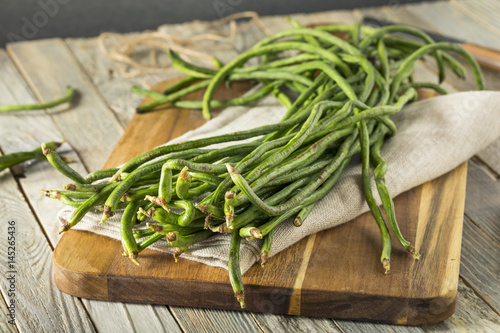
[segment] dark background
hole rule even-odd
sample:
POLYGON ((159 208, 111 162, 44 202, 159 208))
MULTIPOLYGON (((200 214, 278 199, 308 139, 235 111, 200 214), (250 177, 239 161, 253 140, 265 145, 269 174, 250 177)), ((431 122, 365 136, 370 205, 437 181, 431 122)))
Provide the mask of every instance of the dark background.
POLYGON ((237 12, 250 10, 255 11, 262 15, 272 15, 298 13, 305 13, 341 9, 348 9, 371 6, 390 6, 408 3, 423 2, 420 0, 275 0, 141 0, 0 0, 0 47, 4 47, 7 42, 22 40, 29 40, 56 37, 86 37, 95 36, 105 31, 126 32, 154 29, 160 25, 168 23, 177 23, 195 20, 215 20, 237 12))

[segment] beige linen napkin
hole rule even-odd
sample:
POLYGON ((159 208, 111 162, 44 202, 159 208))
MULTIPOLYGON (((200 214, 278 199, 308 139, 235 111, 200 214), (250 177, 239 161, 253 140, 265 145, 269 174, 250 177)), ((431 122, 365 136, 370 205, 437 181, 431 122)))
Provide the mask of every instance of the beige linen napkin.
MULTIPOLYGON (((408 105, 399 113, 392 117, 398 128, 398 132, 396 136, 387 140, 382 149, 382 154, 390 166, 386 176, 387 187, 393 197, 401 193, 450 171, 484 148, 500 135, 500 92, 482 91, 484 92, 465 92, 437 97, 408 105)), ((354 159, 346 169, 333 190, 319 202, 301 227, 297 228, 288 220, 279 225, 275 233, 272 254, 276 254, 310 234, 345 223, 368 210, 360 187, 361 169, 358 159, 354 159)), ((177 142, 205 137, 247 129, 279 121, 286 110, 272 96, 268 96, 255 105, 228 108, 217 117, 196 130, 187 133, 171 142, 177 142)), ((227 269, 227 262, 230 240, 230 235, 217 235, 192 247, 180 257, 227 269)), ((101 212, 88 214, 74 229, 82 229, 119 239, 119 223, 121 214, 117 214, 104 224, 99 224, 101 212)), ((243 240, 240 257, 242 272, 247 271, 260 257, 260 240, 250 242, 243 240)), ((150 247, 156 250, 171 253, 172 249, 164 239, 150 247)), ((60 221, 67 219, 74 209, 70 207, 66 207, 57 214, 60 221)), ((373 193, 377 193, 373 183, 373 193)))

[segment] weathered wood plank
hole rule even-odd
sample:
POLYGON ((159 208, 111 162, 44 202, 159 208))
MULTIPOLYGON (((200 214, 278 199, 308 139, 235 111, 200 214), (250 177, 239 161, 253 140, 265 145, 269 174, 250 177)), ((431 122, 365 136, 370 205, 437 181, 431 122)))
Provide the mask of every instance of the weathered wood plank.
POLYGON ((265 313, 255 313, 254 316, 262 329, 266 332, 279 332, 290 333, 313 332, 341 332, 333 320, 328 319, 292 316, 276 315, 265 313))
POLYGON ((491 169, 495 173, 497 178, 500 177, 500 138, 490 145, 483 150, 477 154, 477 157, 491 169))
POLYGON ((482 300, 477 296, 471 288, 467 287, 460 278, 458 288, 457 305, 455 313, 448 319, 439 323, 417 327, 406 327, 354 322, 348 321, 337 321, 341 328, 346 332, 418 332, 496 332, 500 330, 500 317, 482 300))
POLYGON ((182 331, 169 310, 168 306, 151 306, 147 307, 146 317, 144 317, 144 305, 138 304, 125 304, 126 307, 134 327, 133 326, 135 332, 152 332, 181 333, 182 331))
MULTIPOLYGON (((53 140, 61 140, 62 137, 48 115, 43 111, 21 112, 13 114, 1 114, 0 129, 0 143, 5 154, 23 150, 30 150, 38 146, 41 142, 53 140)), ((29 167, 25 172, 26 178, 21 178, 19 182, 31 205, 38 213, 38 220, 46 222, 42 224, 48 237, 54 242, 56 241, 56 231, 58 227, 55 221, 55 215, 60 204, 54 200, 48 200, 39 193, 43 185, 54 181, 53 185, 59 186, 64 181, 64 177, 46 163, 39 162, 29 167)), ((0 50, 0 88, 2 92, 2 103, 9 104, 37 103, 28 87, 4 51, 0 50)), ((90 321, 79 300, 69 298, 81 309, 80 313, 73 313, 70 315, 77 315, 90 321)), ((43 273, 50 274, 50 277, 42 277, 51 282, 51 269, 46 269, 43 273)), ((41 229, 36 236, 42 240, 46 241, 41 229)), ((51 261, 51 250, 49 250, 45 259, 51 261)), ((79 160, 75 153, 66 156, 79 160)), ((76 165, 77 170, 82 171, 83 167, 76 165)), ((55 287, 51 285, 48 292, 52 292, 55 287)), ((43 299, 49 295, 42 295, 43 299)), ((41 325, 46 324, 40 320, 41 325)), ((36 274, 42 274, 42 272, 36 272, 36 274)))
POLYGON ((170 309, 180 325, 184 332, 204 332, 208 333, 215 332, 254 332, 259 333, 263 331, 261 329, 257 324, 253 318, 249 313, 242 312, 195 308, 183 307, 177 307, 171 306, 170 309))
POLYGON ((342 321, 338 321, 339 325, 344 332, 356 332, 383 333, 387 332, 404 333, 420 333, 424 331, 421 328, 416 326, 406 326, 388 325, 372 323, 364 322, 342 321))
MULTIPOLYGON (((41 142, 54 141, 60 141, 64 138, 45 111, 39 110, 4 114, 0 115, 0 145, 5 154, 20 151, 29 151, 39 146, 41 142)), ((20 179, 20 183, 51 242, 55 244, 57 240, 56 233, 59 227, 56 221, 56 213, 62 205, 56 200, 52 200, 42 196, 40 190, 44 188, 58 188, 69 180, 46 163, 40 161, 31 164, 24 172, 26 177, 20 179)), ((4 51, 0 51, 0 91, 2 91, 2 103, 11 104, 38 103, 28 86, 4 51)), ((83 174, 85 170, 79 161, 77 154, 69 150, 69 146, 66 144, 58 150, 65 151, 64 155, 78 161, 71 166, 83 174)))
POLYGON ((139 304, 133 304, 114 302, 107 302, 82 299, 83 303, 92 317, 96 329, 100 332, 167 332, 178 333, 182 332, 175 320, 166 307, 162 306, 155 306, 139 304))
MULTIPOLYGON (((353 12, 345 10, 338 11, 334 11, 322 12, 310 14, 294 14, 290 16, 300 22, 303 26, 322 24, 333 24, 340 23, 351 24, 357 21, 357 18, 353 12)), ((273 31, 273 33, 280 31, 278 30, 290 29, 290 24, 285 20, 281 25, 279 25, 277 30, 273 31)), ((282 21, 284 17, 276 17, 276 19, 280 18, 282 21)))
POLYGON ((479 333, 486 332, 500 332, 500 317, 483 301, 477 296, 471 288, 467 287, 461 279, 459 280, 457 306, 455 313, 449 319, 437 324, 422 326, 421 329, 425 332, 475 332, 479 333))
POLYGON ((486 234, 488 238, 500 245, 500 224, 497 222, 500 221, 500 182, 487 172, 482 165, 472 159, 469 164, 465 210, 467 215, 474 223, 474 224, 486 234))
POLYGON ((476 0, 472 2, 468 1, 461 1, 452 0, 450 3, 451 7, 463 13, 467 16, 472 18, 477 25, 484 28, 487 31, 500 35, 500 5, 498 1, 492 0, 476 0))
MULTIPOLYGON (((53 140, 60 140, 64 138, 48 115, 43 110, 1 115, 0 128, 0 143, 5 153, 9 153, 22 150, 31 150, 41 142, 53 140)), ((60 188, 62 184, 67 183, 68 179, 63 176, 48 164, 39 162, 26 169, 24 178, 20 178, 19 182, 22 187, 28 201, 35 212, 53 248, 57 242, 57 237, 56 233, 59 226, 56 220, 57 211, 62 207, 58 201, 43 197, 39 190, 43 188, 60 188)), ((127 325, 126 328, 133 328, 136 324, 130 321, 131 316, 127 313, 133 312, 138 317, 150 317, 149 324, 156 327, 171 326, 172 331, 178 327, 173 318, 167 311, 160 319, 150 315, 154 312, 154 307, 145 305, 139 309, 135 308, 131 312, 127 310, 128 306, 120 303, 108 303, 84 300, 84 305, 90 313, 93 321, 96 325, 96 329, 104 332, 112 330, 119 325, 127 325), (97 320, 102 316, 102 320, 97 320)), ((4 92, 2 96, 2 103, 9 104, 17 104, 36 103, 36 99, 32 94, 28 86, 4 51, 0 50, 0 72, 4 75, 0 76, 0 91, 4 92)), ((76 153, 71 151, 67 156, 77 160, 71 166, 81 173, 85 173, 85 169, 76 153)), ((86 318, 87 314, 84 309, 80 316, 86 318)), ((69 150, 65 144, 61 149, 69 150)), ((53 275, 49 269, 47 273, 53 275)))
POLYGON ((474 20, 471 20, 470 16, 452 6, 447 2, 436 2, 434 3, 421 3, 413 5, 405 6, 406 9, 414 13, 414 15, 419 16, 426 20, 431 22, 438 30, 442 34, 455 37, 487 47, 500 49, 500 35, 489 34, 485 33, 485 27, 474 20))
POLYGON ((8 46, 9 54, 34 92, 41 101, 48 101, 59 97, 64 93, 65 86, 70 85, 78 90, 79 97, 74 106, 69 109, 67 106, 59 107, 51 111, 52 117, 60 130, 69 142, 76 150, 87 167, 92 170, 100 168, 123 132, 122 128, 113 113, 102 100, 101 96, 95 89, 66 45, 61 39, 50 39, 37 41, 15 43, 8 46))
MULTIPOLYGON (((159 82, 168 78, 178 76, 178 74, 159 74, 143 75, 139 77, 125 78, 120 75, 119 66, 117 63, 107 58, 99 49, 95 38, 77 38, 73 39, 67 39, 66 42, 82 68, 92 81, 106 102, 116 115, 122 126, 125 127, 130 121, 135 113, 135 108, 143 98, 143 96, 131 93, 130 89, 132 85, 145 86, 159 82)), ((131 37, 138 34, 125 35, 131 37)))
MULTIPOLYGON (((6 259, 8 249, 7 226, 7 221, 15 221, 15 263, 13 267, 4 269, 15 270, 15 280, 16 323, 22 332, 94 332, 95 330, 80 301, 59 291, 54 284, 51 270, 52 264, 51 249, 39 225, 9 171, 5 169, 0 175, 0 219, 4 224, 5 236, 0 238, 0 254, 6 259)), ((0 278, 0 289, 6 300, 11 285, 7 274, 2 274, 0 278)))
POLYGON ((479 228, 467 217, 464 220, 464 225, 462 249, 460 275, 465 281, 496 313, 500 315, 500 264, 498 258, 500 258, 500 245, 493 243, 487 234, 479 228))
POLYGON ((11 333, 18 332, 17 326, 14 324, 7 322, 12 319, 8 316, 9 312, 5 299, 2 298, 0 301, 0 310, 3 315, 0 320, 0 332, 11 333))
MULTIPOLYGON (((143 98, 143 96, 131 93, 129 88, 133 85, 148 87, 161 81, 178 77, 184 75, 177 71, 171 71, 167 73, 145 74, 132 77, 122 77, 119 69, 120 65, 106 57, 98 47, 97 38, 90 39, 66 39, 68 45, 107 103, 116 115, 123 127, 129 123, 135 112, 135 108, 143 98)), ((239 36, 235 43, 234 50, 215 50, 211 53, 223 62, 228 62, 240 52, 249 48, 265 35, 254 25, 239 36)), ((188 38, 197 34, 206 33, 201 25, 194 26, 190 23, 185 24, 165 25, 158 28, 159 31, 178 37, 188 38)), ((149 61, 149 51, 137 55, 138 62, 149 61)), ((137 33, 123 35, 124 40, 137 37, 137 33)), ((113 38, 110 37, 108 43, 113 43, 113 38)), ((166 54, 158 58, 166 58, 166 54)))

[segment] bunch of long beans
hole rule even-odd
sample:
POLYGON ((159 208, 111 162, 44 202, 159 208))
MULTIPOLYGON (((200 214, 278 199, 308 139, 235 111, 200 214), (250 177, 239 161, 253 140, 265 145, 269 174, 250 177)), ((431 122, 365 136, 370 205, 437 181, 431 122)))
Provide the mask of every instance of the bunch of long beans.
POLYGON ((365 198, 381 233, 382 251, 380 259, 386 274, 390 268, 391 242, 389 228, 404 248, 418 259, 419 254, 400 232, 394 212, 394 205, 385 185, 386 163, 380 153, 384 140, 396 133, 396 127, 389 117, 417 98, 416 88, 431 88, 442 94, 447 92, 437 84, 413 82, 412 76, 417 60, 428 55, 437 60, 440 80, 444 79, 446 67, 462 78, 465 72, 463 65, 444 51, 452 51, 462 56, 471 66, 479 90, 484 88, 482 74, 475 60, 460 47, 447 43, 436 43, 422 31, 404 26, 393 26, 375 29, 358 25, 333 25, 305 28, 293 20, 293 28, 265 38, 227 64, 215 61, 217 69, 208 69, 187 62, 170 51, 174 67, 187 74, 186 78, 168 88, 163 94, 134 88, 138 92, 151 96, 156 101, 139 107, 138 112, 147 112, 164 103, 189 108, 201 108, 204 117, 210 120, 212 108, 249 103, 271 93, 288 109, 283 119, 278 123, 238 132, 158 147, 135 157, 119 168, 95 171, 83 178, 69 167, 47 146, 43 150, 49 161, 74 182, 65 186, 65 191, 43 191, 47 195, 77 208, 59 231, 63 232, 74 226, 92 209, 102 209, 102 223, 119 210, 123 210, 120 233, 125 254, 135 263, 140 252, 160 239, 165 239, 174 249, 175 259, 191 246, 219 233, 232 233, 228 268, 232 287, 242 308, 245 304, 239 257, 241 239, 263 239, 262 263, 269 259, 275 227, 295 215, 294 225, 302 225, 318 201, 331 190, 354 155, 361 152, 362 186, 365 198), (260 89, 249 95, 229 100, 213 100, 213 93, 221 83, 253 78, 261 83, 260 89), (206 87, 202 101, 185 101, 180 97, 206 87), (386 218, 377 204, 371 188, 371 166, 386 218), (214 144, 245 140, 250 138, 254 140, 217 149, 209 147, 214 144), (390 36, 395 32, 402 32, 419 38, 422 42, 390 36), (247 61, 260 56, 260 65, 244 66, 247 61), (155 221, 141 227, 147 216, 155 221), (283 57, 283 52, 292 50, 296 52, 283 57), (342 33, 344 37, 340 38, 331 33, 342 33))

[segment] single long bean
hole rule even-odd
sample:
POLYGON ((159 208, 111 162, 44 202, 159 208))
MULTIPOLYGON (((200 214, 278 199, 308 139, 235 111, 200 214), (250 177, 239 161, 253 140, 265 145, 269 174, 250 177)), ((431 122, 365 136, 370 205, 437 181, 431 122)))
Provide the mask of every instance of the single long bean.
POLYGON ((123 214, 121 219, 120 232, 121 241, 126 255, 127 255, 132 262, 138 265, 139 263, 137 260, 138 250, 137 245, 132 229, 132 227, 135 223, 136 214, 139 207, 139 202, 133 202, 126 207, 123 214))
POLYGON ((271 254, 273 241, 274 237, 274 230, 276 229, 272 229, 264 238, 264 240, 263 244, 261 248, 261 266, 264 267, 265 263, 268 261, 271 254))
POLYGON ((230 282, 236 299, 240 304, 241 308, 245 308, 244 289, 241 272, 240 265, 240 255, 239 257, 241 242, 241 238, 238 232, 234 232, 231 239, 230 251, 229 254, 228 267, 230 282))
MULTIPOLYGON (((23 152, 17 152, 0 156, 0 172, 7 168, 9 168, 20 163, 27 161, 31 159, 38 159, 42 160, 46 159, 45 155, 43 154, 41 146, 40 146, 31 151, 23 152)), ((55 150, 62 145, 63 142, 45 142, 45 147, 51 150, 55 150)))
POLYGON ((75 92, 72 87, 68 86, 67 89, 66 95, 61 98, 51 101, 44 103, 35 104, 15 105, 0 105, 0 112, 11 112, 25 110, 37 110, 49 108, 68 102, 73 98, 75 92))
POLYGON ((398 240, 404 248, 418 259, 420 255, 410 243, 403 236, 399 228, 396 218, 394 207, 394 203, 389 193, 385 184, 385 175, 387 172, 388 167, 386 161, 381 157, 380 149, 383 143, 383 137, 375 143, 370 151, 370 156, 373 163, 376 166, 374 170, 374 177, 377 189, 383 205, 391 229, 398 240))
POLYGON ((42 143, 41 148, 43 153, 46 157, 48 161, 54 168, 67 177, 74 181, 78 183, 86 183, 86 180, 77 172, 66 164, 56 151, 51 149, 44 143, 42 143))

